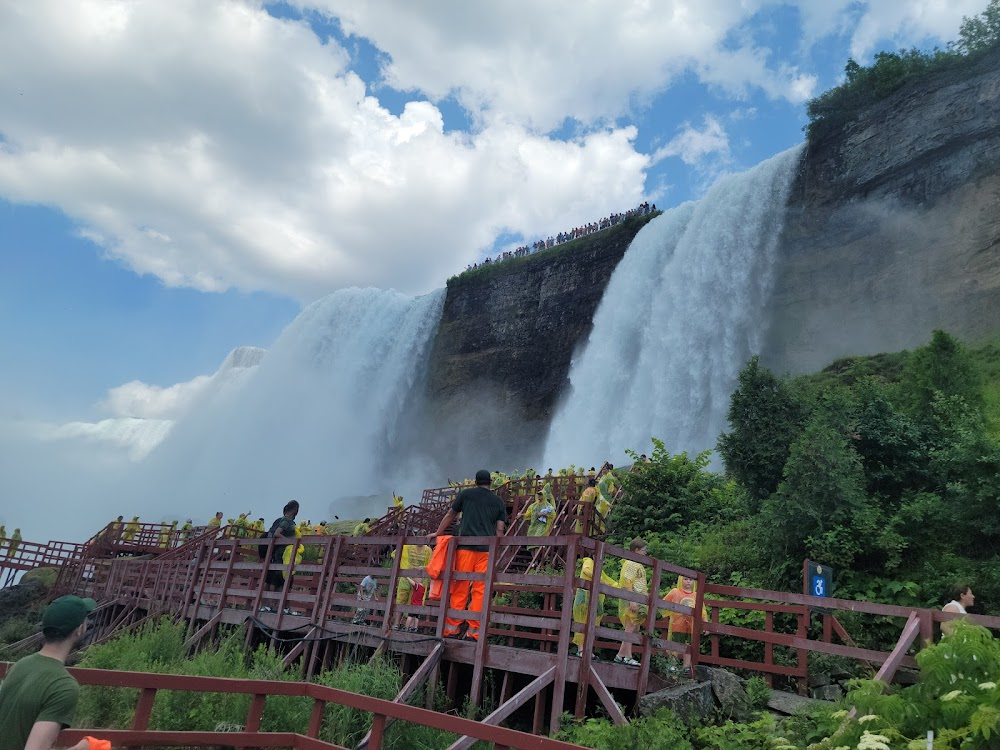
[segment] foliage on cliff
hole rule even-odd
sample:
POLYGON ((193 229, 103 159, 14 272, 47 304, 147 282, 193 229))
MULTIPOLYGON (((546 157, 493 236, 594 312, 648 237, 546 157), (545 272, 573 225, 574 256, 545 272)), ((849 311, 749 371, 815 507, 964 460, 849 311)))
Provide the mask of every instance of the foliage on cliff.
POLYGON ((725 476, 709 470, 706 457, 673 456, 658 442, 649 465, 625 478, 625 498, 615 509, 616 539, 623 542, 637 534, 648 536, 653 554, 706 571, 715 580, 795 590, 800 583, 802 558, 808 557, 835 567, 837 595, 912 606, 939 606, 950 585, 970 582, 988 608, 1000 599, 1000 519, 995 510, 1000 500, 1000 352, 996 342, 970 350, 944 332, 936 331, 928 344, 911 352, 840 360, 816 375, 778 378, 754 359, 744 368, 728 414, 732 429, 718 440, 725 476))
POLYGON ((946 69, 971 66, 983 55, 1000 46, 1000 0, 991 0, 986 10, 977 16, 963 18, 958 38, 944 50, 936 48, 928 52, 915 49, 877 53, 871 66, 863 66, 850 58, 845 67, 845 82, 809 101, 806 107, 810 121, 806 128, 808 139, 813 142, 853 118, 864 108, 884 99, 907 84, 946 69))
POLYGON ((490 278, 515 272, 533 266, 540 266, 548 263, 559 254, 584 251, 598 243, 604 242, 620 233, 628 231, 633 232, 663 212, 653 211, 646 215, 633 216, 612 227, 558 245, 523 256, 514 257, 502 261, 484 264, 451 277, 446 281, 449 288, 473 282, 477 283, 490 278))

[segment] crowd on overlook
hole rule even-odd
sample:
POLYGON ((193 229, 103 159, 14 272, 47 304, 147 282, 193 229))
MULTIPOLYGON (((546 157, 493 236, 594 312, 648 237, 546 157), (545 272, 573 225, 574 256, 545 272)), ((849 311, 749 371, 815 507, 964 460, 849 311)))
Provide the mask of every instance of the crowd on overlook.
POLYGON ((537 241, 529 245, 520 246, 513 250, 500 253, 494 258, 488 257, 480 263, 475 263, 467 265, 466 272, 487 265, 491 265, 513 258, 526 256, 615 226, 630 218, 637 216, 645 216, 657 210, 655 204, 644 203, 623 213, 614 213, 599 220, 585 224, 569 230, 559 232, 555 235, 537 241))

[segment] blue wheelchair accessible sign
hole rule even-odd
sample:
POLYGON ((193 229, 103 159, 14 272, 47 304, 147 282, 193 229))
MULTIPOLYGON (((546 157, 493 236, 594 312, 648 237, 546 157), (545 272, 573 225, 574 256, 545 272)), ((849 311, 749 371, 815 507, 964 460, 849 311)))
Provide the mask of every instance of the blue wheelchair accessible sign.
POLYGON ((816 597, 827 597, 831 595, 832 587, 832 568, 806 560, 805 593, 816 597))

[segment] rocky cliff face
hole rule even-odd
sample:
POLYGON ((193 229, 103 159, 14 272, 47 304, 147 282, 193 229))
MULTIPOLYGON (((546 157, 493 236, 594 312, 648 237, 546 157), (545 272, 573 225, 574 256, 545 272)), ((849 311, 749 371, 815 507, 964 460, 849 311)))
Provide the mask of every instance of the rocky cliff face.
MULTIPOLYGON (((910 348, 925 342, 936 326, 972 341, 1000 331, 1000 52, 970 68, 947 71, 902 89, 806 150, 790 198, 779 253, 778 276, 770 307, 771 328, 763 357, 779 371, 814 371, 840 356, 910 348)), ((553 411, 566 386, 573 354, 584 344, 608 280, 642 223, 637 221, 589 239, 585 247, 551 251, 452 281, 427 373, 427 412, 418 423, 432 426, 419 438, 444 471, 462 473, 491 457, 500 469, 522 467, 537 456, 553 411)))
POLYGON ((947 71, 904 88, 817 143, 809 145, 789 201, 772 310, 772 326, 766 359, 781 370, 798 371, 818 369, 837 356, 910 348, 925 342, 936 326, 972 341, 1000 331, 1000 54, 996 52, 971 69, 947 71))
POLYGON ((573 353, 585 342, 609 278, 637 232, 647 223, 648 217, 630 219, 619 226, 564 246, 459 277, 449 282, 447 297, 427 372, 428 423, 434 425, 425 439, 432 441, 431 454, 446 457, 446 470, 460 472, 468 462, 487 457, 506 462, 501 468, 517 467, 532 459, 544 438, 551 414, 566 384, 573 353))

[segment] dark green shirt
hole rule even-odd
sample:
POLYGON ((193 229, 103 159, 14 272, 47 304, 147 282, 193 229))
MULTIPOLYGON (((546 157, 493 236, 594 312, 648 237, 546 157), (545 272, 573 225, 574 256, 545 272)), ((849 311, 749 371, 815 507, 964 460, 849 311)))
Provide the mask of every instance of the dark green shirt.
POLYGON ((35 722, 47 721, 59 723, 65 728, 72 724, 79 693, 79 685, 69 674, 64 665, 56 659, 36 654, 20 659, 10 670, 0 686, 0 750, 23 750, 35 722))
MULTIPOLYGON (((506 505, 502 499, 485 487, 479 486, 462 490, 458 495, 452 505, 452 510, 461 514, 459 536, 496 536, 496 521, 507 521, 506 505)), ((459 539, 457 547, 477 551, 488 551, 488 546, 464 544, 459 539)))

